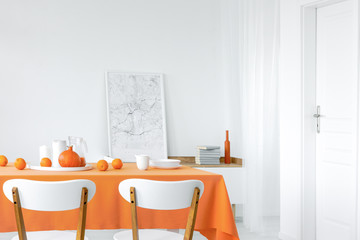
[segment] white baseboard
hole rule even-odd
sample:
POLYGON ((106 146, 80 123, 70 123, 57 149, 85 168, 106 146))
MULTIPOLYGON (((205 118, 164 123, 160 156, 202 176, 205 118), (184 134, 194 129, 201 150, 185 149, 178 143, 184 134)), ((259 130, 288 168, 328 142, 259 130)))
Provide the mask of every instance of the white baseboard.
POLYGON ((299 240, 295 237, 294 237, 282 232, 280 232, 279 235, 279 239, 284 240, 299 240))

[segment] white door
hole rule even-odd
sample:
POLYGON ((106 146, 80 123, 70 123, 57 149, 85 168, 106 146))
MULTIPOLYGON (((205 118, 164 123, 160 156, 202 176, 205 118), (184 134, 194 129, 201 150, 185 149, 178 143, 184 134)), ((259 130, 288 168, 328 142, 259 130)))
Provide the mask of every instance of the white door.
POLYGON ((356 240, 357 176, 357 78, 356 64, 357 60, 354 23, 354 15, 352 1, 346 1, 317 9, 317 63, 316 86, 316 98, 317 104, 320 108, 320 114, 325 116, 319 118, 319 132, 316 141, 316 240, 356 240))

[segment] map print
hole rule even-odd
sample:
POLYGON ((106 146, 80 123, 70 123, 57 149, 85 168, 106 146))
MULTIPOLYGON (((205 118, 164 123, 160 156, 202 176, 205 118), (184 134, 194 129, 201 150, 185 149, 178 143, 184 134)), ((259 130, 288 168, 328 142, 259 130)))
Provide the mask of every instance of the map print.
POLYGON ((121 73, 116 73, 108 72, 107 77, 108 104, 110 148, 111 157, 119 158, 126 162, 134 162, 136 154, 144 154, 149 155, 151 159, 160 159, 167 158, 165 118, 164 113, 164 104, 162 82, 162 78, 161 74, 143 74, 121 73))

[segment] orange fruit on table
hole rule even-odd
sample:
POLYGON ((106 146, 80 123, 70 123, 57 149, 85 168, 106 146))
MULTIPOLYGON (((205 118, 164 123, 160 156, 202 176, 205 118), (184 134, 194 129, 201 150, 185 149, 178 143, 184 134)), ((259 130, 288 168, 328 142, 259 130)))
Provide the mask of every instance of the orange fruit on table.
POLYGON ((6 156, 2 155, 0 155, 0 166, 6 166, 8 163, 8 158, 7 160, 6 156))
POLYGON ((52 165, 52 161, 48 158, 44 157, 46 158, 42 158, 40 162, 40 166, 43 167, 51 167, 52 165))
POLYGON ((118 159, 114 159, 112 162, 112 167, 115 169, 121 169, 123 165, 123 163, 120 159, 116 158, 118 159))
POLYGON ((80 167, 85 167, 86 165, 85 157, 80 157, 81 162, 80 167))
POLYGON ((106 171, 108 168, 108 162, 104 160, 100 160, 97 162, 97 166, 98 170, 102 171, 106 171))
POLYGON ((26 163, 24 159, 22 158, 17 158, 14 164, 14 165, 17 169, 22 170, 26 167, 26 163))

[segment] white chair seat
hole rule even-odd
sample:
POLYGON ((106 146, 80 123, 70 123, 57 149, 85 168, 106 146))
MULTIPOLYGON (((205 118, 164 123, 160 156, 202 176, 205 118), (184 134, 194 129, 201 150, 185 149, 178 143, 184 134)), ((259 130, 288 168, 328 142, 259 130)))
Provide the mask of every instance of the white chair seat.
MULTIPOLYGON (((183 240, 184 236, 180 234, 168 231, 153 229, 145 229, 143 230, 139 230, 139 239, 142 240, 183 240)), ((130 230, 126 230, 128 231, 123 231, 119 232, 114 235, 114 240, 132 240, 132 231, 130 230)))
MULTIPOLYGON (((35 231, 33 232, 26 232, 27 238, 29 240, 76 240, 76 232, 62 231, 35 231)), ((10 240, 19 240, 18 235, 14 237, 10 240)), ((84 240, 88 240, 89 239, 85 236, 84 240)))

